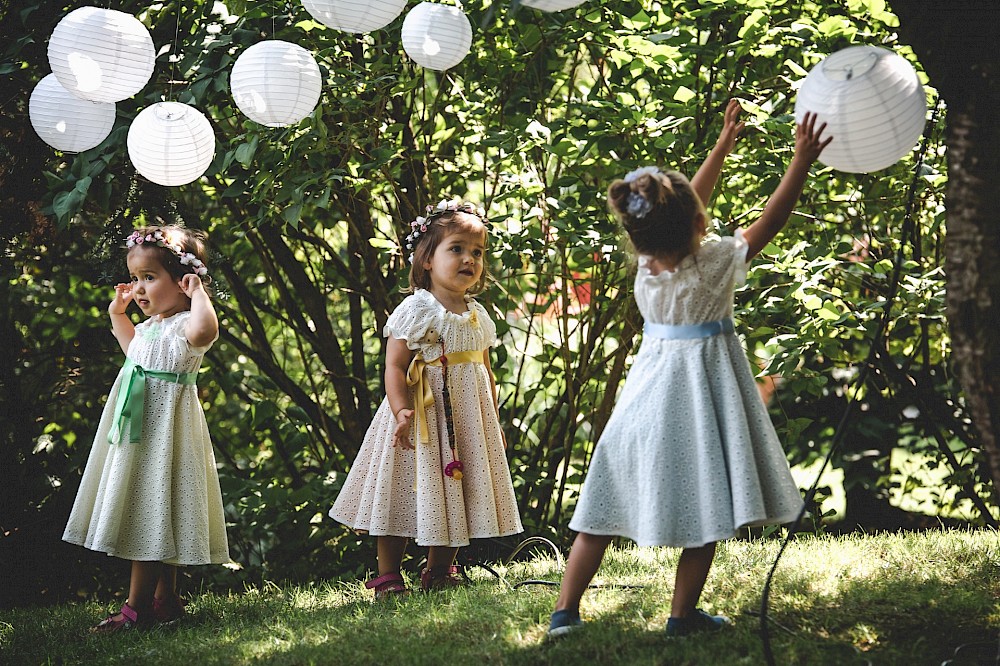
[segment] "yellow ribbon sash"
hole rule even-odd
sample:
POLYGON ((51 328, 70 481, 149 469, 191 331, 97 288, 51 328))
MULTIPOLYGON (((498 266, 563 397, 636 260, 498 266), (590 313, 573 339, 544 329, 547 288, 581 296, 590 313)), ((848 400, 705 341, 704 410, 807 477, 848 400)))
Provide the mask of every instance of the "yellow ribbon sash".
POLYGON ((421 353, 416 354, 408 367, 406 378, 407 385, 414 388, 414 418, 417 428, 416 443, 427 443, 429 439, 429 432, 427 423, 426 410, 434 405, 434 397, 428 380, 424 371, 427 366, 448 366, 465 363, 483 363, 484 357, 484 349, 459 352, 450 352, 429 362, 425 361, 421 353))
POLYGON ((146 377, 169 381, 184 385, 195 385, 198 372, 184 373, 177 373, 145 369, 128 357, 124 366, 127 377, 121 382, 116 400, 113 425, 108 436, 109 444, 117 444, 123 424, 127 418, 130 424, 129 443, 138 443, 141 437, 144 407, 146 377))

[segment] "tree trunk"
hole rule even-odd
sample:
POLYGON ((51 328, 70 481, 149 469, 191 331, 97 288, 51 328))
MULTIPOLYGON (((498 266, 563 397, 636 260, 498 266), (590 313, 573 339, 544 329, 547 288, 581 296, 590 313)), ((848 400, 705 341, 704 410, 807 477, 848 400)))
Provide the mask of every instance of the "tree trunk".
POLYGON ((1000 125, 995 116, 1000 104, 1000 61, 995 50, 1000 40, 1000 21, 994 1, 930 3, 919 0, 895 0, 892 6, 900 21, 900 35, 911 45, 948 107, 948 164, 946 266, 948 277, 947 307, 955 369, 965 395, 966 406, 979 435, 993 481, 994 497, 1000 500, 1000 312, 1000 162, 1000 125))

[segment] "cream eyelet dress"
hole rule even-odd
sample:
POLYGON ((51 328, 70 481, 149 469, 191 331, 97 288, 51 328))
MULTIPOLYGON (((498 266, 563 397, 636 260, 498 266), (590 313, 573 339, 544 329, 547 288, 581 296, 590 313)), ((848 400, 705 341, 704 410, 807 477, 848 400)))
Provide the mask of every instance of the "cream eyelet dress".
MULTIPOLYGON (((112 444, 108 440, 115 423, 115 410, 119 388, 127 382, 130 365, 126 363, 112 387, 63 537, 65 541, 124 559, 138 561, 158 561, 179 566, 230 562, 223 505, 213 448, 196 385, 146 377, 141 441, 130 443, 131 427, 126 419, 112 444)), ((165 318, 156 315, 137 325, 126 357, 146 370, 185 374, 197 373, 209 346, 192 348, 183 331, 191 311, 184 311, 165 318)))
MULTIPOLYGON (((457 452, 464 468, 461 480, 443 473, 452 457, 445 417, 443 368, 432 364, 442 355, 442 341, 446 352, 480 352, 498 345, 496 329, 485 308, 470 297, 467 312, 458 315, 444 308, 429 291, 419 289, 401 302, 388 319, 383 335, 401 339, 428 363, 423 370, 435 402, 417 417, 427 423, 428 442, 416 442, 414 451, 393 446, 393 433, 397 424, 387 399, 383 399, 364 438, 363 443, 329 516, 353 529, 376 536, 412 537, 421 546, 458 547, 468 545, 470 539, 506 536, 523 532, 487 370, 482 363, 466 362, 448 365, 447 374, 457 452)), ((418 422, 411 421, 411 440, 417 435, 418 422)), ((414 404, 414 389, 410 388, 410 405, 414 404)))
MULTIPOLYGON (((629 537, 640 545, 696 547, 735 536, 741 527, 793 522, 802 506, 802 497, 790 473, 788 463, 758 390, 740 339, 728 327, 717 334, 687 339, 665 339, 645 334, 611 416, 596 447, 570 527, 578 532, 629 537)), ((732 318, 734 286, 745 282, 747 245, 739 230, 734 237, 707 239, 696 253, 685 258, 675 270, 651 274, 646 257, 640 257, 634 290, 635 300, 647 324, 693 327, 732 318)))

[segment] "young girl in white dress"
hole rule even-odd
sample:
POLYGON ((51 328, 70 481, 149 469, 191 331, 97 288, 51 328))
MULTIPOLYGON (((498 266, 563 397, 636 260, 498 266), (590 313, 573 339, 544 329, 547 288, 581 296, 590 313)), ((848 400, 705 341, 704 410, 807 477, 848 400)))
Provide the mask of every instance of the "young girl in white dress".
POLYGON ((757 221, 734 236, 706 241, 706 215, 702 201, 708 201, 726 156, 732 151, 741 128, 738 102, 731 100, 726 110, 723 130, 708 158, 691 182, 679 173, 646 166, 612 183, 608 191, 609 206, 621 222, 640 259, 633 293, 645 321, 643 340, 610 419, 597 444, 570 527, 579 533, 573 544, 548 635, 559 636, 580 627, 579 604, 613 537, 622 535, 642 545, 682 547, 666 634, 672 636, 719 629, 730 622, 696 608, 720 539, 732 538, 742 526, 791 522, 803 504, 732 322, 733 288, 744 281, 748 263, 785 225, 813 163, 831 138, 821 139, 825 125, 814 129, 815 117, 809 113, 796 130, 795 153, 788 170, 757 221))
POLYGON ((410 295, 392 312, 383 330, 386 337, 385 395, 329 516, 357 531, 377 537, 378 576, 365 584, 379 598, 408 592, 399 568, 409 539, 429 548, 426 567, 420 573, 422 590, 459 585, 463 580, 454 562, 458 549, 471 539, 506 536, 522 531, 505 452, 506 444, 499 422, 495 380, 490 366, 489 349, 498 344, 495 326, 484 307, 471 298, 485 287, 486 220, 482 209, 459 201, 443 202, 412 223, 406 246, 411 250, 410 295))
POLYGON ((183 228, 167 226, 139 229, 127 237, 127 263, 132 282, 118 285, 108 309, 112 331, 126 357, 106 404, 63 540, 132 561, 128 599, 119 610, 91 629, 95 633, 105 633, 177 620, 185 611, 176 591, 177 566, 230 562, 222 501, 213 450, 195 381, 203 356, 218 337, 218 320, 206 289, 207 271, 202 236, 183 228), (148 318, 135 327, 125 310, 133 301, 148 318))

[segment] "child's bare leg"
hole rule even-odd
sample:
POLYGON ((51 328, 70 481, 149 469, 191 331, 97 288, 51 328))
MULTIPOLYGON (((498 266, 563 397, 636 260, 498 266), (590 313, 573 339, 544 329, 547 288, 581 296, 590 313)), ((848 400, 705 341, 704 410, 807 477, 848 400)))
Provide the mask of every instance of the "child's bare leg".
POLYGON ((402 560, 408 540, 404 537, 388 536, 379 536, 377 539, 377 553, 379 576, 391 573, 399 573, 402 560))
POLYGON ((163 563, 155 590, 154 597, 161 600, 166 599, 170 599, 176 596, 178 566, 164 564, 163 563))
POLYGON ((149 561, 132 561, 128 605, 141 614, 151 608, 154 594, 159 582, 162 570, 164 566, 161 562, 149 561))
POLYGON ((603 535, 596 535, 580 532, 575 539, 570 552, 555 610, 557 611, 566 609, 578 611, 582 595, 590 583, 599 568, 606 550, 614 537, 603 535))
POLYGON ((442 570, 448 568, 453 564, 457 555, 459 549, 450 547, 438 546, 432 546, 428 548, 427 569, 442 570))
POLYGON ((716 551, 716 542, 701 547, 683 549, 677 569, 675 587, 672 602, 671 617, 684 618, 694 611, 703 589, 716 551))

